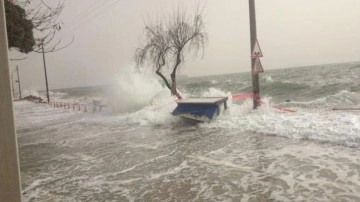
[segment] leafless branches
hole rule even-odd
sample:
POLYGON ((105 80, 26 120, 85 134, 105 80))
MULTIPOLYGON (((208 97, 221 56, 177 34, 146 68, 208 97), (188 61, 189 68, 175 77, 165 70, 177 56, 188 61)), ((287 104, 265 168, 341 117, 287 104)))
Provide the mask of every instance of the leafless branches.
POLYGON ((46 47, 45 48, 44 52, 54 52, 60 50, 69 46, 73 42, 74 38, 66 44, 59 47, 58 46, 63 43, 60 39, 55 41, 55 36, 61 29, 63 23, 59 18, 65 7, 64 0, 53 1, 45 0, 38 0, 34 1, 26 0, 14 0, 15 4, 21 5, 26 8, 26 18, 32 21, 33 26, 35 42, 36 43, 32 50, 35 52, 42 52, 42 46, 46 47))
POLYGON ((145 23, 146 41, 144 47, 136 49, 135 58, 136 63, 141 66, 147 61, 151 63, 155 68, 156 73, 163 79, 166 85, 171 91, 172 95, 177 95, 176 84, 176 72, 184 60, 186 53, 192 53, 197 57, 198 52, 202 50, 202 52, 207 41, 207 35, 204 31, 204 26, 201 14, 197 8, 193 16, 188 16, 185 12, 178 9, 168 20, 167 22, 145 23), (171 80, 171 85, 161 71, 166 64, 171 65, 172 74, 170 74, 171 80))

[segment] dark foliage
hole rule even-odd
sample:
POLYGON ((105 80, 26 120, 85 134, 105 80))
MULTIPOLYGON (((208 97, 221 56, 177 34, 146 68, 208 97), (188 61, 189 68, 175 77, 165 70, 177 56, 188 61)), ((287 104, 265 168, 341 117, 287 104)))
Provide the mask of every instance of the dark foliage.
POLYGON ((26 13, 24 9, 8 0, 5 0, 6 20, 7 28, 8 44, 9 48, 17 48, 20 52, 27 53, 32 51, 35 44, 35 40, 33 34, 33 29, 34 27, 31 20, 26 19, 26 13))

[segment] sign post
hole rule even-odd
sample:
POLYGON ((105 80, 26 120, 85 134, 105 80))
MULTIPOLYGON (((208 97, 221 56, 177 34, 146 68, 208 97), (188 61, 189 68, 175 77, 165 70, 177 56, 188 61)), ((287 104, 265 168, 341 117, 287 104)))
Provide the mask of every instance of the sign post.
POLYGON ((255 0, 249 0, 249 6, 250 28, 250 35, 251 57, 251 69, 252 75, 253 95, 253 109, 257 109, 257 108, 260 104, 260 96, 259 77, 259 73, 264 71, 263 70, 259 57, 262 57, 263 55, 257 40, 256 22, 255 7, 255 0))

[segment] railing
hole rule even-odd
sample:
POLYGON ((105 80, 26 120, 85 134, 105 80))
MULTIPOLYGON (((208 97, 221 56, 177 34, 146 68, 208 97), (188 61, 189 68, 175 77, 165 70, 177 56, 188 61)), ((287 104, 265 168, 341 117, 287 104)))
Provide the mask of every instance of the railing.
MULTIPOLYGON (((56 108, 61 108, 73 110, 75 111, 88 112, 88 105, 86 104, 73 103, 61 102, 57 101, 59 102, 50 102, 49 105, 56 108)), ((92 111, 95 112, 101 112, 103 108, 106 105, 92 105, 92 111)))

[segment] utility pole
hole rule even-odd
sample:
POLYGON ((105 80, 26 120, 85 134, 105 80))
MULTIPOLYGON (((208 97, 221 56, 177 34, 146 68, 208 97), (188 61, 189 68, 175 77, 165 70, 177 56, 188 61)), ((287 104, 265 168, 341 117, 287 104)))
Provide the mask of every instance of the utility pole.
POLYGON ((8 50, 8 46, 6 29, 5 12, 4 1, 2 0, 0 2, 0 90, 0 160, 0 201, 8 202, 21 202, 21 191, 20 174, 18 152, 17 142, 14 119, 13 107, 11 89, 9 66, 8 50))
MULTIPOLYGON (((256 23, 255 6, 255 0, 249 0, 249 6, 250 26, 250 38, 251 54, 253 53, 254 45, 257 39, 256 23)), ((256 60, 257 59, 252 57, 251 60, 251 65, 253 92, 254 97, 253 98, 253 109, 257 109, 257 108, 260 104, 260 96, 259 79, 259 75, 257 74, 253 74, 256 60)))
POLYGON ((21 92, 21 87, 19 73, 18 66, 16 66, 17 76, 18 80, 15 81, 18 83, 19 95, 19 99, 22 99, 21 92))
POLYGON ((44 68, 45 76, 46 86, 47 98, 47 102, 50 103, 50 99, 48 85, 47 73, 46 66, 45 55, 44 51, 44 47, 43 43, 44 41, 42 40, 41 44, 42 50, 43 60, 44 68))
POLYGON ((12 96, 15 97, 15 93, 13 79, 13 73, 11 73, 11 79, 12 93, 13 93, 12 96))

